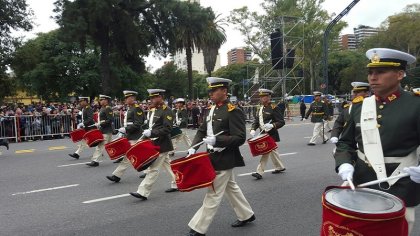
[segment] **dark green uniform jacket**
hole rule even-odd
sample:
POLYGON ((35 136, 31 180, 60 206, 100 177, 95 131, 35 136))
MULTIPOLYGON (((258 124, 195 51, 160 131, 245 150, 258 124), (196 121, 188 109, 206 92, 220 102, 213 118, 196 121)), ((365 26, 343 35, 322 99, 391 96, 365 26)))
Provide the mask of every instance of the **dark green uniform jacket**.
POLYGON ((83 121, 84 129, 87 131, 97 128, 95 126, 89 127, 90 126, 95 124, 95 122, 93 118, 94 113, 92 108, 88 105, 89 106, 84 107, 82 111, 83 121))
POLYGON ((310 104, 310 107, 305 116, 306 119, 308 119, 309 115, 312 114, 311 118, 311 122, 314 123, 320 123, 324 120, 328 119, 328 109, 325 103, 321 101, 319 102, 318 102, 315 101, 310 104))
MULTIPOLYGON (((420 144, 420 97, 417 97, 410 93, 401 90, 388 98, 391 98, 384 102, 377 101, 377 118, 384 157, 402 157, 407 155, 418 148, 420 144)), ((349 163, 355 165, 354 180, 355 185, 378 179, 372 167, 358 158, 356 152, 357 148, 364 153, 360 124, 360 120, 362 103, 353 105, 350 115, 336 149, 335 158, 337 171, 339 166, 344 163, 349 163)), ((399 180, 388 190, 379 189, 379 185, 370 186, 371 188, 378 189, 395 195, 403 199, 408 207, 417 206, 420 202, 420 185, 412 181, 407 177, 399 180)), ((386 163, 385 165, 389 177, 398 165, 397 163, 386 163)))
MULTIPOLYGON (((246 141, 246 130, 244 113, 226 100, 222 105, 216 107, 213 116, 213 133, 216 134, 221 131, 225 132, 216 137, 216 143, 213 147, 222 148, 227 148, 220 152, 210 153, 210 158, 213 166, 216 171, 232 169, 233 167, 245 166, 244 160, 240 152, 239 147, 246 141)), ((202 141, 207 135, 207 123, 205 121, 199 128, 193 140, 193 145, 194 145, 202 141)), ((208 115, 206 120, 209 120, 208 115)))
POLYGON ((152 129, 150 138, 158 138, 153 141, 155 145, 160 147, 160 152, 162 153, 172 151, 173 147, 170 135, 173 124, 173 114, 170 108, 165 105, 161 106, 157 107, 156 106, 154 116, 149 119, 153 119, 153 127, 148 127, 152 129))
POLYGON ((136 140, 140 138, 143 132, 142 126, 144 122, 145 116, 143 111, 137 104, 129 107, 126 114, 127 116, 126 130, 126 135, 127 139, 132 140, 136 140))
POLYGON ((101 108, 99 114, 99 119, 100 129, 103 134, 112 134, 113 128, 112 130, 113 116, 113 112, 110 106, 106 106, 101 108))
POLYGON ((187 123, 188 121, 188 117, 187 110, 184 108, 180 109, 176 109, 175 111, 174 118, 174 122, 176 126, 176 122, 175 120, 176 114, 178 114, 178 118, 181 122, 182 123, 178 126, 181 128, 187 128, 188 123, 187 123))
POLYGON ((259 115, 260 109, 263 109, 263 119, 264 123, 268 123, 271 119, 271 124, 273 124, 274 128, 269 131, 268 134, 277 142, 281 141, 280 140, 279 134, 277 129, 278 129, 284 126, 285 124, 284 118, 282 113, 281 112, 280 108, 273 104, 268 104, 270 105, 264 106, 261 105, 259 109, 258 108, 256 114, 251 130, 255 130, 263 126, 265 124, 260 124, 259 122, 260 120, 259 115))

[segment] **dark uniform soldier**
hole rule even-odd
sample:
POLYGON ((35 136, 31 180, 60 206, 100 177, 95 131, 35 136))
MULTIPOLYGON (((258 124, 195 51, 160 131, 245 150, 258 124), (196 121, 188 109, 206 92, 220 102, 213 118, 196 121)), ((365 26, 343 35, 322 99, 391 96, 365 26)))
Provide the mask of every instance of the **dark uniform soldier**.
POLYGON ((354 97, 351 104, 345 104, 342 111, 339 115, 335 121, 331 134, 331 143, 337 143, 340 136, 344 128, 345 122, 348 120, 350 113, 352 105, 353 104, 361 103, 365 97, 368 97, 370 88, 368 83, 362 82, 352 82, 351 84, 353 88, 352 90, 353 96, 354 97))
MULTIPOLYGON (((198 143, 203 140, 209 150, 211 163, 216 171, 216 177, 213 183, 213 188, 209 187, 202 206, 196 213, 188 224, 191 229, 188 235, 204 235, 213 219, 224 195, 228 198, 237 216, 238 220, 233 223, 231 227, 239 227, 243 226, 249 222, 254 221, 255 217, 250 205, 244 196, 241 190, 235 181, 233 168, 245 165, 244 160, 240 152, 239 147, 245 142, 246 138, 245 116, 241 110, 237 108, 227 100, 227 91, 231 80, 221 78, 209 77, 207 80, 210 90, 209 95, 211 99, 216 105, 212 106, 206 120, 199 128, 193 141, 193 145, 198 143), (221 131, 224 131, 220 136, 214 136, 221 131)), ((191 148, 188 153, 192 154, 195 153, 196 149, 191 148)))
POLYGON ((161 167, 165 168, 172 178, 172 184, 171 189, 176 188, 175 177, 170 167, 169 151, 173 151, 173 147, 170 135, 173 123, 173 114, 170 108, 165 105, 163 98, 165 90, 161 89, 148 89, 149 96, 154 108, 148 112, 151 112, 148 129, 143 131, 143 136, 152 139, 154 144, 155 145, 160 147, 160 152, 159 156, 147 169, 147 174, 139 186, 137 192, 130 192, 131 195, 142 200, 147 200, 158 177, 161 167))
MULTIPOLYGON (((89 103, 89 97, 79 97, 79 104, 82 109, 82 122, 77 125, 77 128, 83 128, 87 131, 97 128, 94 126, 95 123, 93 118, 94 112, 89 103)), ((83 140, 79 142, 79 143, 77 151, 74 153, 68 155, 76 159, 79 159, 81 152, 88 147, 85 141, 83 140)))
POLYGON ((105 149, 105 144, 111 141, 113 129, 112 130, 113 116, 113 112, 110 106, 109 105, 111 97, 109 96, 103 95, 99 95, 99 97, 101 108, 98 117, 99 117, 98 122, 96 125, 103 134, 104 138, 104 142, 102 142, 96 146, 95 151, 93 154, 91 163, 87 163, 86 165, 93 167, 99 166, 99 162, 102 158, 104 149, 105 149))
POLYGON ((333 118, 334 114, 334 106, 332 102, 327 98, 329 97, 325 95, 323 98, 323 101, 325 105, 326 103, 328 114, 328 119, 324 121, 324 131, 329 132, 333 131, 332 130, 329 120, 330 122, 333 118))
POLYGON ((406 218, 409 224, 409 231, 413 229, 414 217, 414 207, 420 203, 420 169, 418 165, 418 158, 416 152, 420 144, 420 97, 405 91, 400 87, 400 82, 405 76, 406 65, 415 62, 416 58, 406 53, 390 49, 378 48, 368 50, 366 54, 371 61, 368 65, 368 80, 374 95, 364 99, 362 103, 354 104, 342 135, 337 144, 335 156, 336 170, 343 180, 354 179, 354 185, 379 179, 385 179, 389 176, 394 176, 403 171, 408 172, 410 177, 391 180, 369 187, 395 195, 404 200, 406 207, 406 218))
MULTIPOLYGON (((125 104, 129 107, 125 114, 124 119, 124 126, 118 129, 120 133, 124 134, 131 144, 135 144, 135 143, 141 136, 143 131, 142 126, 144 122, 145 118, 144 112, 138 104, 136 104, 136 97, 138 93, 134 91, 130 91, 126 90, 127 91, 123 91, 125 98, 125 104)), ((114 182, 119 182, 126 169, 131 165, 130 161, 124 156, 122 160, 116 169, 112 174, 112 176, 105 176, 110 180, 114 182)))
POLYGON ((176 108, 174 112, 174 125, 179 128, 181 129, 182 133, 172 137, 172 141, 175 151, 177 144, 182 140, 187 147, 191 146, 191 141, 187 135, 185 129, 187 128, 188 118, 188 114, 186 109, 185 108, 185 101, 183 98, 179 98, 175 100, 176 108))
MULTIPOLYGON (((260 128, 266 132, 277 142, 281 141, 277 130, 285 125, 284 117, 279 107, 271 103, 271 96, 273 93, 273 91, 266 89, 259 89, 259 93, 261 105, 257 111, 257 115, 252 125, 250 133, 253 138, 256 133, 256 129, 260 128)), ((281 160, 280 155, 276 150, 274 150, 266 154, 262 155, 260 162, 255 173, 251 175, 257 179, 261 179, 264 172, 265 167, 269 158, 270 157, 276 169, 271 173, 278 174, 286 169, 284 165, 281 160)))
POLYGON ((328 120, 328 109, 326 105, 322 100, 321 102, 321 97, 322 93, 317 91, 316 91, 314 92, 313 92, 315 99, 316 100, 311 103, 310 107, 305 116, 305 120, 312 114, 311 118, 311 122, 315 124, 314 126, 313 135, 308 144, 309 145, 315 145, 316 138, 319 136, 323 139, 323 144, 327 143, 328 138, 325 134, 324 124, 324 120, 328 120))

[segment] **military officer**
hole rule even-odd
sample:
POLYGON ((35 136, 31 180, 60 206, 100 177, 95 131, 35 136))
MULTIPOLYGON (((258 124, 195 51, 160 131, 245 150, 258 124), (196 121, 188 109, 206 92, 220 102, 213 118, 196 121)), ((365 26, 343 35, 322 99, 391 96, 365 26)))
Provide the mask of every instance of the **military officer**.
POLYGON ((329 121, 333 119, 334 113, 334 106, 332 102, 332 101, 329 100, 327 95, 326 95, 324 96, 323 97, 323 101, 325 105, 326 103, 328 114, 328 119, 324 121, 324 131, 329 132, 333 131, 332 130, 331 126, 329 121))
POLYGON ((336 171, 343 180, 353 179, 355 185, 378 179, 384 179, 390 176, 394 176, 405 170, 411 177, 396 179, 369 187, 393 194, 404 200, 406 207, 406 218, 409 224, 409 231, 413 229, 414 219, 414 207, 420 203, 420 168, 417 166, 419 162, 416 152, 420 144, 420 97, 405 91, 401 88, 400 83, 405 76, 406 65, 416 62, 415 56, 399 51, 383 48, 375 48, 367 51, 366 55, 370 60, 368 66, 368 80, 374 95, 364 99, 362 103, 353 104, 351 112, 341 137, 338 142, 335 155, 336 171))
MULTIPOLYGON (((95 123, 93 117, 94 112, 89 103, 89 97, 79 97, 79 104, 82 109, 82 122, 77 125, 77 128, 83 128, 87 131, 92 130, 90 129, 95 129, 95 123)), ((75 153, 68 155, 76 159, 79 159, 81 152, 87 148, 88 148, 87 143, 83 140, 79 142, 78 148, 75 153)))
POLYGON ((351 108, 353 103, 354 104, 361 103, 365 97, 368 97, 370 88, 368 83, 362 82, 352 82, 351 84, 353 88, 352 91, 353 95, 353 99, 351 104, 348 104, 344 105, 343 110, 337 118, 335 122, 334 121, 333 129, 332 129, 330 141, 334 144, 338 142, 338 139, 344 128, 344 125, 350 114, 351 108))
MULTIPOLYGON (((125 99, 125 103, 128 107, 128 109, 125 113, 123 127, 119 128, 119 132, 125 135, 131 144, 135 144, 137 140, 141 137, 143 131, 142 126, 144 122, 145 116, 143 111, 140 106, 136 102, 136 97, 138 93, 134 91, 127 90, 123 92, 125 99)), ((112 176, 106 176, 107 179, 114 182, 119 182, 122 176, 126 170, 131 164, 129 160, 124 156, 122 160, 118 166, 112 174, 112 176)))
MULTIPOLYGON (((199 235, 205 235, 213 219, 222 200, 223 196, 227 197, 233 208, 238 219, 230 226, 235 227, 241 227, 255 220, 254 212, 237 184, 234 177, 233 168, 245 165, 243 157, 240 152, 239 147, 245 142, 246 138, 245 116, 243 112, 228 101, 227 96, 228 87, 232 80, 214 77, 210 77, 206 79, 209 84, 209 94, 210 98, 215 104, 211 108, 205 122, 199 127, 192 144, 194 145, 202 141, 206 144, 210 155, 211 162, 216 172, 216 177, 213 183, 213 188, 209 187, 206 194, 203 204, 190 221, 188 225, 191 229, 188 235, 192 236, 199 235), (221 131, 225 132, 218 136, 213 135, 221 131)), ((196 149, 190 148, 189 154, 195 153, 196 149)))
POLYGON ((308 144, 308 145, 312 146, 315 145, 316 138, 319 136, 323 139, 323 144, 327 143, 328 138, 325 134, 324 124, 324 120, 328 120, 328 109, 326 105, 322 100, 321 102, 321 97, 322 93, 317 91, 315 91, 314 93, 313 91, 315 101, 312 102, 309 109, 306 114, 304 120, 308 119, 309 115, 311 115, 312 113, 311 119, 311 123, 315 123, 313 133, 313 135, 308 144))
POLYGON ((151 113, 149 123, 149 128, 143 131, 144 137, 152 139, 154 144, 155 145, 160 147, 160 153, 158 157, 147 169, 147 173, 144 179, 139 186, 137 192, 130 192, 131 195, 142 200, 147 200, 151 192, 152 188, 158 177, 160 168, 163 166, 170 175, 172 179, 171 189, 177 189, 175 182, 175 177, 169 165, 169 152, 173 151, 173 147, 170 136, 173 123, 173 114, 170 108, 166 106, 163 99, 165 90, 161 89, 148 89, 149 96, 154 108, 150 111, 151 113))
MULTIPOLYGON (((279 108, 275 104, 271 103, 271 96, 273 93, 273 91, 266 89, 259 89, 259 93, 261 105, 257 112, 258 115, 255 119, 253 123, 251 129, 250 134, 253 138, 256 134, 256 129, 260 128, 262 130, 268 133, 276 142, 280 142, 280 138, 277 130, 285 125, 284 117, 279 108)), ((260 162, 255 173, 251 175, 257 179, 261 179, 264 172, 265 167, 270 157, 276 169, 271 173, 276 174, 280 173, 286 169, 284 165, 281 160, 279 153, 275 149, 269 153, 262 155, 260 162)))
POLYGON ((105 144, 111 141, 112 137, 112 133, 113 129, 112 130, 113 116, 113 112, 110 106, 109 106, 111 98, 110 96, 103 95, 99 95, 99 97, 101 108, 98 115, 99 119, 97 124, 95 124, 103 134, 104 138, 104 142, 102 142, 96 146, 95 151, 93 154, 91 163, 87 163, 86 165, 93 167, 99 166, 99 162, 102 158, 104 149, 105 149, 105 144))
POLYGON ((175 104, 176 108, 174 118, 174 125, 182 130, 181 134, 177 135, 171 140, 173 144, 175 150, 177 145, 182 140, 184 143, 187 147, 191 146, 191 141, 186 133, 186 129, 188 124, 188 116, 187 111, 185 107, 185 100, 182 98, 177 98, 175 104))

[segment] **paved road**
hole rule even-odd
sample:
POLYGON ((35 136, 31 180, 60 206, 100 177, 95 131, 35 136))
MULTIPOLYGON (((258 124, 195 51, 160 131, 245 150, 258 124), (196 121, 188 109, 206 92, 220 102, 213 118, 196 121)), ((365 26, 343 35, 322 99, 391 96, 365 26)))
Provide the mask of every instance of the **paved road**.
MULTIPOLYGON (((92 149, 85 152, 79 160, 74 160, 66 155, 75 151, 75 146, 69 139, 45 141, 11 144, 11 149, 0 156, 0 235, 183 235, 189 230, 187 224, 202 202, 206 190, 197 190, 187 193, 164 193, 169 186, 169 176, 162 172, 148 201, 143 202, 125 194, 135 190, 140 182, 139 174, 133 169, 129 169, 123 177, 121 182, 116 184, 107 180, 105 176, 110 175, 117 165, 112 163, 106 156, 99 167, 91 168, 83 164, 90 161, 92 149), (108 200, 99 200, 108 197, 116 197, 108 200)), ((312 124, 295 120, 280 130, 281 140, 279 144, 279 151, 287 168, 285 173, 274 175, 266 173, 263 180, 256 181, 249 174, 255 170, 259 159, 251 157, 248 145, 243 145, 241 149, 246 161, 245 167, 235 169, 237 181, 254 210, 258 220, 244 228, 232 228, 229 224, 236 220, 234 213, 228 202, 224 200, 210 228, 208 235, 297 235, 318 235, 321 221, 321 195, 326 186, 341 184, 333 169, 332 144, 310 146, 306 145, 312 132, 312 124)), ((420 235, 420 230, 416 229, 413 235, 420 235)), ((193 136, 194 131, 190 130, 188 135, 193 136)), ((272 168, 270 162, 268 168, 272 168)))

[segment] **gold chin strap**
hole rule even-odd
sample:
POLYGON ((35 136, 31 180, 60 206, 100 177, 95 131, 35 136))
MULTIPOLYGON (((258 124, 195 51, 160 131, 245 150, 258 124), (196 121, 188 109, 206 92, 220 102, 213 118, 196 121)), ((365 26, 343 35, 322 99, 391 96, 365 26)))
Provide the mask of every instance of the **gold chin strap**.
POLYGON ((377 67, 397 67, 401 66, 401 63, 391 62, 372 62, 367 65, 368 68, 377 67))

